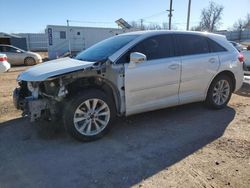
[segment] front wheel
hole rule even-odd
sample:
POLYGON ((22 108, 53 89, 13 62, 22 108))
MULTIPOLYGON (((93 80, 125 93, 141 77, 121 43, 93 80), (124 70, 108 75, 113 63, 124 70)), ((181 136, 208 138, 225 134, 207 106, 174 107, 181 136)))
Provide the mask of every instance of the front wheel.
POLYGON ((36 64, 36 63, 35 59, 31 57, 27 57, 26 59, 25 57, 24 64, 27 66, 31 66, 36 64))
POLYGON ((115 108, 112 100, 107 97, 105 93, 100 90, 92 89, 91 90, 85 91, 73 96, 72 100, 69 101, 64 111, 64 123, 67 130, 73 137, 81 141, 90 141, 98 139, 105 135, 109 131, 112 122, 115 116, 115 108))
POLYGON ((233 88, 232 80, 229 76, 225 75, 220 75, 213 80, 209 88, 206 99, 206 104, 210 107, 214 108, 215 109, 220 109, 225 107, 228 103, 231 97, 232 92, 233 88))

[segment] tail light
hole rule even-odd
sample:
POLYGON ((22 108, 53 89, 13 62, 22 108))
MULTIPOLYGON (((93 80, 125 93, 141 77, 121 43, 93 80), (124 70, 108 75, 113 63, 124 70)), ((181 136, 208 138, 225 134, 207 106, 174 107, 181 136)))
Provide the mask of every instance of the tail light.
POLYGON ((0 57, 0 61, 7 61, 7 57, 0 57))
POLYGON ((238 59, 242 64, 244 61, 244 57, 242 53, 240 53, 238 59))

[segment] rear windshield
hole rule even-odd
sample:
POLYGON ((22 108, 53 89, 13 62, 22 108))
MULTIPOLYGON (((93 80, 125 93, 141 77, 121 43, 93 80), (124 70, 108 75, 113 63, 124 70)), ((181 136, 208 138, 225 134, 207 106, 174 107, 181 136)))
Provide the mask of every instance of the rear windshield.
POLYGON ((90 61, 94 62, 99 61, 106 59, 120 49, 133 40, 139 36, 140 35, 118 35, 102 41, 83 51, 74 58, 76 59, 86 61, 90 61))

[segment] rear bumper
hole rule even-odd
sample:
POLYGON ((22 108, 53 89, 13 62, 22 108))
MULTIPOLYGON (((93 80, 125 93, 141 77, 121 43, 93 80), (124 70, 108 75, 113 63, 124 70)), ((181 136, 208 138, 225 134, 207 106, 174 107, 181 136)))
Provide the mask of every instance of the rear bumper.
POLYGON ((11 65, 6 61, 2 61, 4 62, 0 62, 0 73, 2 73, 8 71, 11 67, 11 65))

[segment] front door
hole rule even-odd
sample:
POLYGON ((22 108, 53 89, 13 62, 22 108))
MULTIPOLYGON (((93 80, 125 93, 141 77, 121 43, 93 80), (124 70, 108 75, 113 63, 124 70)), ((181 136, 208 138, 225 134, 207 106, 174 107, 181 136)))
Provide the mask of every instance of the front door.
POLYGON ((179 57, 174 57, 174 48, 172 36, 167 34, 165 35, 160 35, 148 38, 137 44, 130 52, 139 52, 144 54, 147 56, 147 60, 143 62, 134 64, 136 66, 129 66, 129 63, 125 64, 125 83, 126 115, 138 113, 162 108, 170 106, 177 105, 179 101, 178 94, 180 79, 180 74, 181 66, 179 57))

